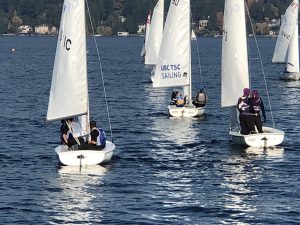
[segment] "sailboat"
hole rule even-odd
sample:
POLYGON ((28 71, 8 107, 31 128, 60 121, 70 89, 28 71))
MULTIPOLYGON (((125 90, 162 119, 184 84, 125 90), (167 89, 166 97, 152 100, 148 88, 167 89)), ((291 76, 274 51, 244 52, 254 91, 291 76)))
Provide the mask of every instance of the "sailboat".
MULTIPOLYGON (((87 59, 85 13, 85 0, 80 0, 76 1, 70 0, 65 0, 63 6, 56 52, 51 85, 49 101, 46 121, 52 121, 61 120, 69 118, 77 118, 79 126, 81 130, 78 135, 84 135, 88 136, 90 132, 89 121, 89 104, 88 89, 87 66, 87 59)), ((54 149, 63 165, 75 166, 95 165, 108 161, 112 158, 115 145, 110 141, 106 141, 106 147, 102 150, 71 150, 65 145, 60 145, 54 149)), ((76 137, 75 133, 72 135, 76 137)))
POLYGON ((221 107, 231 107, 231 125, 229 134, 230 134, 234 143, 254 147, 268 147, 281 144, 284 138, 284 132, 275 128, 267 127, 263 127, 263 133, 244 135, 240 134, 240 129, 238 121, 237 111, 237 107, 236 107, 238 99, 243 91, 243 88, 249 88, 250 84, 249 78, 247 45, 245 15, 245 5, 244 0, 226 0, 224 8, 224 19, 222 43, 222 67, 221 98, 221 107))
POLYGON ((155 66, 157 62, 158 55, 162 39, 163 32, 164 12, 164 0, 159 0, 156 5, 153 11, 151 25, 148 38, 148 43, 145 49, 145 65, 149 65, 152 67, 150 80, 153 82, 153 78, 155 70, 155 66))
POLYGON ((183 95, 187 97, 187 101, 184 107, 178 107, 175 105, 170 105, 167 107, 170 115, 176 117, 193 117, 203 115, 206 107, 195 107, 192 103, 192 85, 191 62, 191 23, 190 0, 182 0, 180 1, 171 1, 164 28, 162 42, 160 48, 154 76, 153 79, 153 87, 183 87, 183 95))
POLYGON ((144 60, 146 55, 146 50, 148 47, 148 42, 150 29, 151 23, 151 10, 150 10, 147 17, 146 22, 146 28, 144 41, 143 46, 141 52, 141 56, 144 57, 144 60))
POLYGON ((284 73, 280 74, 278 78, 285 80, 300 80, 299 65, 299 49, 298 26, 299 1, 300 0, 293 0, 291 4, 290 4, 282 18, 281 23, 280 29, 275 48, 272 60, 273 63, 282 63, 286 64, 284 73))
POLYGON ((191 38, 191 40, 197 40, 197 39, 194 29, 192 29, 191 38))

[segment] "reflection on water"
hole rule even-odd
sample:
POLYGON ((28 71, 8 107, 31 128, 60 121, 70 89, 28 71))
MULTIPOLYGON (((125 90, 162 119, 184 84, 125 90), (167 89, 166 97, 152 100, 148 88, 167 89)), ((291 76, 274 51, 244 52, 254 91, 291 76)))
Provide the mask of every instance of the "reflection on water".
POLYGON ((53 193, 53 195, 49 197, 49 203, 51 206, 51 208, 56 214, 52 216, 51 221, 60 221, 59 223, 65 224, 72 223, 84 224, 88 224, 92 221, 101 222, 101 211, 97 210, 97 215, 94 214, 95 208, 94 210, 95 205, 93 201, 97 198, 94 193, 97 193, 97 189, 101 183, 102 179, 106 172, 105 168, 99 165, 94 166, 77 167, 69 166, 65 166, 58 169, 59 175, 56 186, 60 189, 59 193, 53 193))
POLYGON ((278 146, 274 146, 274 147, 263 148, 249 147, 246 149, 245 150, 246 152, 249 156, 252 155, 256 156, 260 158, 271 159, 283 159, 284 152, 284 148, 278 146))
POLYGON ((153 135, 152 139, 157 142, 163 144, 170 142, 177 145, 181 145, 185 144, 194 143, 197 135, 199 133, 196 126, 198 120, 202 120, 199 118, 185 118, 169 117, 171 118, 165 117, 159 117, 161 118, 156 118, 153 122, 154 135, 153 135), (167 140, 168 142, 165 141, 167 140))
POLYGON ((240 220, 240 218, 246 218, 249 220, 255 220, 255 213, 261 208, 259 194, 256 186, 264 179, 265 173, 265 169, 263 166, 259 166, 257 162, 263 159, 267 159, 271 160, 282 159, 284 150, 280 147, 266 148, 268 149, 251 147, 234 153, 220 165, 220 174, 223 178, 221 185, 228 191, 224 191, 222 200, 226 209, 232 211, 232 218, 223 221, 224 224, 248 224, 240 220))

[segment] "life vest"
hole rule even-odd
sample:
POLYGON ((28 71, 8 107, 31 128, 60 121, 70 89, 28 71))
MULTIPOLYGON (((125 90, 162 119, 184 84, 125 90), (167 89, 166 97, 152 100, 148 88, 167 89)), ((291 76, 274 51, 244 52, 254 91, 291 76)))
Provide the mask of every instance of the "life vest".
POLYGON ((259 98, 252 98, 251 100, 251 104, 253 107, 253 111, 254 109, 255 113, 259 113, 261 110, 261 99, 259 98))
POLYGON ((198 104, 205 104, 206 102, 206 95, 202 92, 198 92, 197 95, 196 100, 198 104))
POLYGON ((101 129, 97 129, 99 133, 99 134, 97 138, 97 144, 95 145, 100 146, 105 146, 106 144, 106 135, 104 131, 102 130, 104 129, 99 128, 101 129))
POLYGON ((239 98, 238 103, 238 108, 241 114, 251 114, 250 108, 249 101, 248 97, 245 97, 243 96, 239 98))
POLYGON ((176 105, 179 106, 183 106, 184 104, 185 103, 183 98, 180 98, 176 100, 176 105))

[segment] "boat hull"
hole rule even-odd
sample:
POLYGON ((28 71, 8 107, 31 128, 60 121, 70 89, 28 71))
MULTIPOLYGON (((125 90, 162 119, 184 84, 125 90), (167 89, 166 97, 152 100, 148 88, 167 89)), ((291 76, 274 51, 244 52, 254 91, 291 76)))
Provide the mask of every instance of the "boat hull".
POLYGON ((112 142, 106 141, 106 147, 102 150, 68 150, 68 147, 64 145, 61 145, 55 148, 55 151, 58 155, 60 162, 65 165, 70 166, 86 166, 95 165, 109 161, 112 158, 113 154, 113 150, 115 149, 115 145, 112 142))
POLYGON ((177 117, 196 117, 204 115, 205 107, 200 107, 190 106, 178 107, 175 105, 169 105, 168 108, 168 112, 170 116, 177 117))
POLYGON ((263 127, 263 129, 264 133, 259 133, 246 135, 242 135, 239 131, 230 131, 229 133, 232 137, 232 139, 235 144, 244 145, 252 147, 267 147, 276 146, 282 143, 284 138, 285 133, 283 131, 273 128, 267 127, 263 127))
POLYGON ((294 72, 296 73, 284 73, 279 76, 279 77, 281 80, 290 81, 296 81, 300 80, 300 73, 294 72))

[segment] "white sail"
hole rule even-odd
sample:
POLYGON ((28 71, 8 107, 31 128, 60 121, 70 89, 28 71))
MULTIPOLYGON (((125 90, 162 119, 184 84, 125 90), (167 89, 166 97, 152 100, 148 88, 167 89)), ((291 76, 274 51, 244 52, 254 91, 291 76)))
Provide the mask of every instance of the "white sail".
POLYGON ((149 34, 147 49, 145 49, 146 53, 145 58, 145 64, 151 65, 155 65, 157 62, 158 54, 160 47, 162 39, 163 31, 164 11, 164 0, 159 0, 156 5, 153 12, 151 24, 151 28, 149 34))
MULTIPOLYGON (((272 60, 273 63, 287 63, 288 59, 288 50, 293 48, 289 47, 290 44, 292 41, 294 46, 295 42, 298 42, 298 11, 299 0, 294 0, 287 9, 285 15, 282 17, 280 29, 275 48, 272 60), (297 33, 295 36, 293 35, 296 31, 297 33), (291 39, 295 38, 293 41, 291 39)), ((294 61, 293 58, 292 61, 294 61)), ((293 54, 295 53, 290 53, 293 54)))
POLYGON ((73 0, 65 0, 64 2, 57 45, 50 94, 47 116, 48 121, 79 115, 87 114, 88 110, 87 67, 86 58, 86 39, 85 16, 85 11, 84 0, 77 1, 73 0))
POLYGON ((153 87, 165 87, 184 86, 190 84, 191 74, 190 60, 191 54, 190 37, 191 37, 190 14, 190 0, 175 0, 171 1, 167 17, 164 28, 163 37, 160 49, 154 77, 153 82, 153 87))
POLYGON ((191 39, 193 40, 197 40, 197 38, 194 30, 192 28, 191 39))
POLYGON ((224 8, 224 27, 222 43, 222 70, 221 99, 221 106, 226 107, 235 106, 239 97, 240 97, 242 93, 244 88, 249 87, 248 57, 247 52, 246 25, 245 27, 245 9, 244 0, 226 0, 224 8))
POLYGON ((151 10, 150 10, 147 17, 146 24, 146 30, 144 44, 143 48, 144 50, 144 55, 146 58, 146 49, 150 48, 148 47, 149 45, 149 36, 151 25, 151 10))

